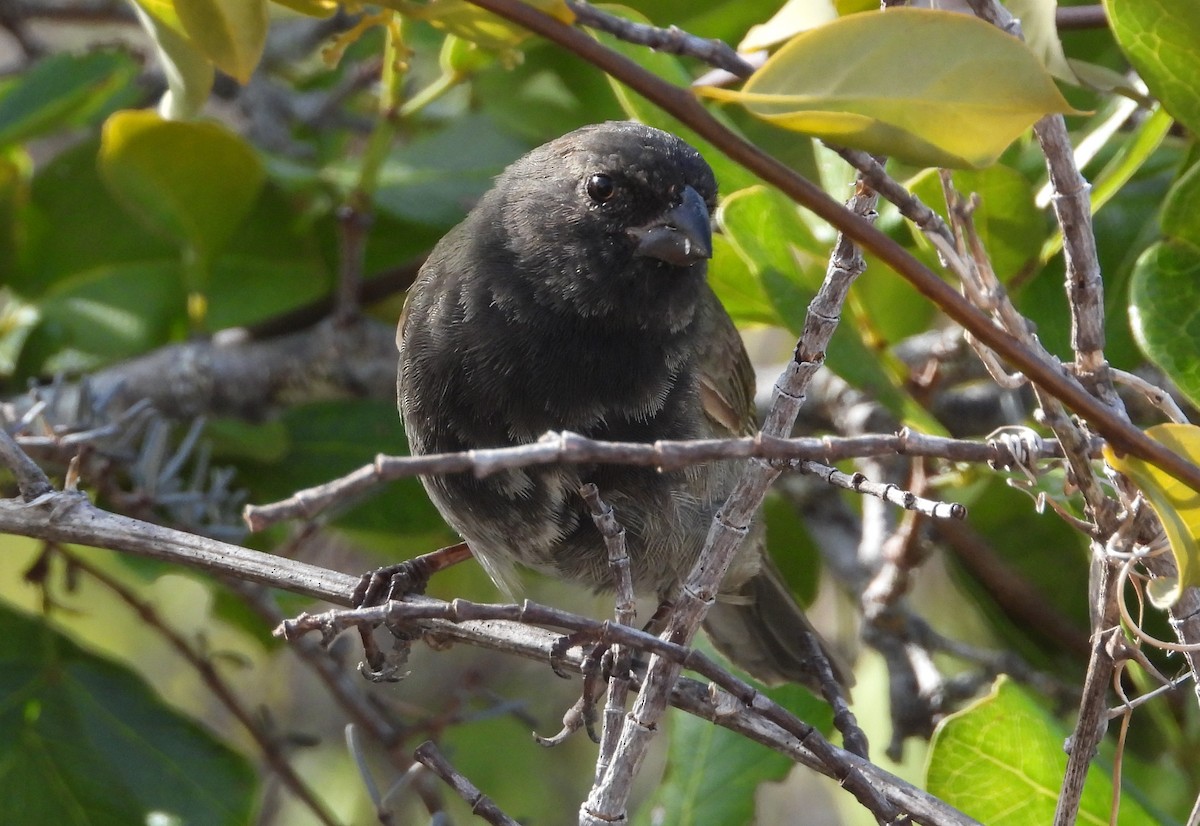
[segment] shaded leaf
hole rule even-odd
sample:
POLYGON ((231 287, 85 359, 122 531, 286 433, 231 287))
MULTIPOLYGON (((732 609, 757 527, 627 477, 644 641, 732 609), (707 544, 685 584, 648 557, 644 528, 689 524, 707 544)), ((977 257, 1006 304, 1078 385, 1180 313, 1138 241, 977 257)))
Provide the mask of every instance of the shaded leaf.
POLYGON ((981 20, 963 14, 896 7, 885 12, 852 15, 798 35, 771 58, 740 90, 703 88, 710 97, 742 104, 753 114, 785 128, 924 166, 979 167, 993 163, 1012 141, 1046 113, 1073 111, 1054 85, 1053 80, 1026 45, 981 20))
POLYGON ((99 158, 102 175, 120 202, 152 228, 179 242, 191 245, 204 256, 211 256, 222 248, 256 200, 265 175, 255 151, 242 139, 216 123, 186 123, 165 121, 152 112, 126 111, 114 114, 105 124, 99 158))
POLYGON ((88 653, 43 623, 0 606, 0 791, 10 823, 115 826, 154 822, 154 818, 200 826, 241 826, 253 818, 255 774, 245 759, 214 739, 198 725, 165 705, 140 677, 114 663, 88 653))
MULTIPOLYGON (((1200 585, 1200 494, 1157 467, 1132 455, 1118 456, 1107 444, 1104 449, 1105 461, 1135 482, 1159 518, 1167 535, 1178 570, 1178 580, 1156 580, 1149 592, 1157 607, 1168 608, 1177 600, 1183 588, 1200 585)), ((1147 435, 1192 462, 1200 462, 1200 427, 1188 424, 1167 423, 1154 426, 1145 431, 1147 435)))
MULTIPOLYGON (((1035 205, 1033 187, 1025 177, 1010 167, 997 164, 982 170, 962 170, 952 173, 952 184, 965 197, 979 195, 979 204, 972 214, 973 223, 998 277, 1007 282, 1038 257, 1048 230, 1046 221, 1035 205)), ((908 183, 914 194, 948 221, 944 194, 938 174, 931 170, 920 174, 908 183)), ((928 247, 924 234, 913 228, 913 234, 918 244, 928 247)))
POLYGON ((1200 56, 1195 47, 1200 41, 1200 4, 1175 0, 1103 0, 1110 24, 1118 43, 1151 91, 1174 117, 1189 128, 1193 134, 1200 135, 1200 91, 1195 80, 1200 74, 1200 56))
MULTIPOLYGON (((990 694, 967 708, 947 717, 934 732, 926 773, 926 790, 988 826, 1040 826, 1052 822, 1067 758, 1061 746, 1068 732, 1007 677, 998 679, 990 694)), ((1095 764, 1090 769, 1081 800, 1079 824, 1108 824, 1112 782, 1095 764)), ((1118 824, 1125 826, 1151 826, 1157 822, 1128 794, 1122 798, 1118 824)))
POLYGON ((45 57, 23 74, 0 95, 0 146, 19 142, 49 131, 86 123, 118 97, 128 97, 131 83, 137 73, 137 66, 127 54, 114 51, 94 51, 83 55, 76 55, 64 52, 45 57))
MULTIPOLYGON (((409 451, 395 403, 366 400, 340 400, 290 408, 281 417, 289 450, 279 460, 267 462, 239 461, 239 480, 251 488, 253 502, 276 501, 294 493, 297 489, 317 485, 370 463, 378 453, 405 455, 409 451)), ((350 503, 333 524, 354 534, 359 541, 386 551, 390 559, 402 559, 448 544, 451 534, 416 479, 401 479, 360 502, 350 503)), ((270 437, 277 442, 281 435, 272 428, 270 437)))
POLYGON ((220 69, 243 84, 247 83, 261 57, 265 45, 268 26, 267 0, 175 0, 175 9, 189 37, 199 50, 220 69))
MULTIPOLYGON (((670 719, 668 769, 653 798, 641 807, 636 823, 669 823, 675 826, 727 825, 753 823, 755 793, 760 783, 781 780, 792 765, 787 758, 727 729, 691 715, 677 714, 670 719)), ((819 703, 802 689, 792 686, 786 690, 789 697, 816 714, 816 718, 799 713, 803 719, 822 719, 828 716, 818 709, 819 703)), ((788 703, 787 699, 774 698, 781 703, 788 703)))
MULTIPOLYGON (((398 148, 390 154, 380 170, 375 202, 378 208, 396 218, 441 227, 447 227, 459 222, 476 199, 491 186, 493 179, 508 164, 525 152, 527 147, 501 130, 487 116, 471 115, 456 119, 444 128, 398 148)), ((337 170, 337 180, 349 187, 358 179, 357 162, 351 161, 337 170)))

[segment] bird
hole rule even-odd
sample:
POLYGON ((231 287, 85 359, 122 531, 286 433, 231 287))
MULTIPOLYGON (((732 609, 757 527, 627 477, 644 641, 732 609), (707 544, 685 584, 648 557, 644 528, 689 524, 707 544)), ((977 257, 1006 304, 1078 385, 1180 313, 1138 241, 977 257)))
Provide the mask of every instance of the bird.
MULTIPOLYGON (((642 442, 745 436, 756 432, 753 368, 735 325, 706 281, 718 187, 713 171, 698 151, 677 136, 640 123, 613 121, 585 126, 534 149, 507 167, 461 222, 434 247, 410 289, 398 329, 398 405, 413 456, 534 443, 548 431, 571 431, 595 439, 642 442)), ((594 482, 624 528, 634 590, 638 595, 671 601, 702 550, 715 514, 733 489, 743 464, 725 460, 674 470, 611 464, 556 464, 505 470, 479 478, 469 473, 422 476, 421 480, 434 505, 501 589, 513 594, 521 566, 600 591, 614 587, 604 542, 578 489, 594 482)), ((764 529, 756 519, 703 625, 717 650, 765 684, 798 683, 821 690, 815 660, 825 649, 765 550, 764 529)))

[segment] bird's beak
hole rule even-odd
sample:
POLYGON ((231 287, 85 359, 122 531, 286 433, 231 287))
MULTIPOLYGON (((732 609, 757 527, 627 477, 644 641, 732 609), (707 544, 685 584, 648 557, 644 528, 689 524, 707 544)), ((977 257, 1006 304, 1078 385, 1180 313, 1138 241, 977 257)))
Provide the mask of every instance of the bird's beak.
POLYGON ((679 203, 645 225, 628 230, 628 234, 637 242, 635 254, 658 259, 676 266, 688 266, 712 257, 712 229, 708 209, 704 200, 694 188, 686 186, 679 203))

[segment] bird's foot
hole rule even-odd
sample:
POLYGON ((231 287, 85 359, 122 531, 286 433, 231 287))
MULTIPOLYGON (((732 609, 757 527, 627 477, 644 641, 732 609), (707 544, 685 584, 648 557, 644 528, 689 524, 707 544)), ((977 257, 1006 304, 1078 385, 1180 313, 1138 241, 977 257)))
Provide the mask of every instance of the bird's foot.
POLYGON ((393 565, 381 567, 362 576, 351 597, 354 607, 376 606, 393 599, 400 599, 407 595, 423 593, 432 575, 470 557, 471 552, 465 541, 393 565))

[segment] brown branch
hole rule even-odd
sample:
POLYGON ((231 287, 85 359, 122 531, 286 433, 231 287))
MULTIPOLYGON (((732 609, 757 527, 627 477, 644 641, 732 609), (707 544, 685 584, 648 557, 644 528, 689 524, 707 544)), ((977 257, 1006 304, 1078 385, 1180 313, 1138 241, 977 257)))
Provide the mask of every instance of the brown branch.
POLYGON ((469 0, 477 5, 555 42, 609 74, 684 123, 740 165, 779 188, 785 194, 877 256, 953 319, 1082 417, 1119 451, 1143 458, 1200 493, 1200 469, 1116 416, 1106 405, 1091 395, 1058 365, 1045 362, 1009 334, 1003 332, 945 282, 902 247, 863 218, 845 209, 810 181, 721 124, 689 91, 669 84, 577 30, 517 0, 469 0))
POLYGON ((414 757, 445 782, 470 806, 471 812, 494 826, 519 826, 518 822, 503 812, 489 797, 484 794, 462 774, 458 772, 432 741, 425 741, 414 752, 414 757))

